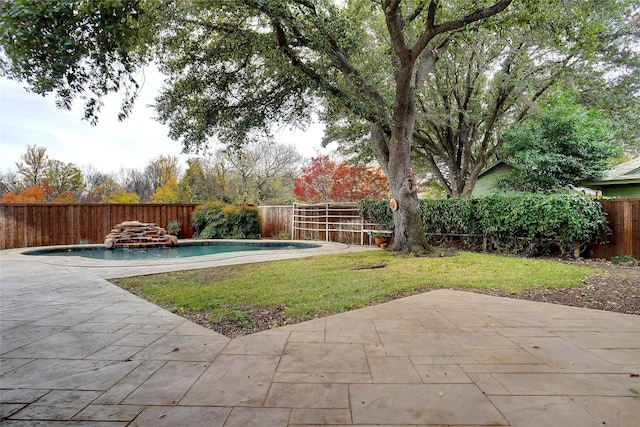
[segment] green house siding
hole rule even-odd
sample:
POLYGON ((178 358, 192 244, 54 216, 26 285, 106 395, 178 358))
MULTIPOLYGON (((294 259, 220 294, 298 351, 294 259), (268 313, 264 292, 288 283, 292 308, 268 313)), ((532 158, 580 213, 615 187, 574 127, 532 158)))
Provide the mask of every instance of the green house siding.
POLYGON ((596 180, 586 182, 582 185, 600 191, 603 197, 640 197, 640 156, 627 162, 621 164, 617 166, 604 177, 596 180))
POLYGON ((640 184, 634 186, 628 185, 613 185, 602 187, 602 197, 640 197, 640 184))
POLYGON ((499 193, 495 186, 497 180, 500 176, 510 172, 515 168, 504 163, 500 163, 482 173, 477 182, 472 192, 472 197, 482 197, 492 195, 499 193))

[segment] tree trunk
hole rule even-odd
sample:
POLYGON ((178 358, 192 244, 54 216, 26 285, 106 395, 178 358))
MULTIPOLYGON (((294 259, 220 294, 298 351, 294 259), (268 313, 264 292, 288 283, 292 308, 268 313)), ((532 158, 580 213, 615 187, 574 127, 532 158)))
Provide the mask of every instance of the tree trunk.
POLYGON ((433 248, 428 244, 424 230, 417 192, 417 185, 410 166, 410 140, 399 141, 395 138, 390 138, 377 128, 373 126, 371 135, 375 154, 389 181, 391 192, 391 197, 397 201, 397 210, 393 212, 395 226, 393 239, 393 243, 388 249, 392 251, 410 252, 422 254, 433 252, 433 248))
POLYGON ((407 161, 407 168, 393 168, 389 179, 391 190, 391 195, 397 202, 398 209, 393 212, 395 226, 393 243, 390 249, 393 251, 420 253, 432 252, 433 248, 428 244, 424 230, 419 203, 417 195, 417 185, 407 161))

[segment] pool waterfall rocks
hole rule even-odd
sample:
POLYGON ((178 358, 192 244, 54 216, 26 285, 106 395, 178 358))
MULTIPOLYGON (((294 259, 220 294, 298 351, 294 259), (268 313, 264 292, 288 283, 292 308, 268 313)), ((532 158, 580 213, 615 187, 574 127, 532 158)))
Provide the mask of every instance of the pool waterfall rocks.
POLYGON ((178 244, 178 238, 166 232, 168 231, 154 223, 142 223, 138 221, 126 221, 117 224, 105 238, 105 246, 107 249, 130 248, 150 248, 174 246, 178 244))
POLYGON ((184 246, 216 243, 257 244, 276 244, 285 246, 268 250, 244 250, 240 252, 228 252, 206 255, 178 258, 136 260, 115 260, 95 259, 83 257, 74 252, 81 248, 93 250, 105 250, 103 245, 78 245, 39 247, 0 250, 0 258, 7 261, 24 262, 25 266, 35 262, 54 267, 62 267, 70 271, 86 272, 88 270, 102 278, 115 278, 221 266, 299 258, 329 254, 335 254, 380 249, 370 246, 349 245, 341 243, 314 241, 288 241, 263 239, 257 240, 239 240, 227 239, 205 240, 186 239, 178 241, 178 247, 184 246), (67 256, 59 256, 42 254, 47 250, 68 250, 67 256), (34 252, 41 252, 36 256, 28 254, 34 252), (293 249, 291 245, 303 245, 293 249))

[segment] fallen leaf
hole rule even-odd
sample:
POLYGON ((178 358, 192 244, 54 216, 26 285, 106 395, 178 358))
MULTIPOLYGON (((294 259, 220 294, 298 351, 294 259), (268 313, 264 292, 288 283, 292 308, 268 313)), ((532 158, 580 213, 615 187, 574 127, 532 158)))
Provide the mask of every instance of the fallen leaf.
POLYGON ((180 351, 179 347, 175 347, 172 351, 172 352, 176 352, 180 351))
POLYGON ((532 345, 531 347, 535 349, 539 349, 540 347, 537 345, 532 345))
POLYGON ((640 373, 630 373, 630 377, 640 377, 640 373))
POLYGON ((633 394, 640 395, 640 393, 637 389, 633 388, 628 389, 633 393, 633 394))

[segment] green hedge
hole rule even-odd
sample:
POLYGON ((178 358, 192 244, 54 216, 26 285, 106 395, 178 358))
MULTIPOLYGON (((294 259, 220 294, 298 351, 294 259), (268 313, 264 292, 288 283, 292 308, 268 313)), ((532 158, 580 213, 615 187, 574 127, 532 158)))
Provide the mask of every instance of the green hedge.
POLYGON ((257 238, 260 233, 260 227, 259 212, 256 207, 241 205, 230 205, 220 202, 211 202, 200 206, 195 209, 192 215, 192 223, 194 231, 194 237, 198 238, 209 239, 225 238, 234 239, 257 238))
MULTIPOLYGON (((510 247, 506 242, 515 238, 527 238, 534 242, 543 242, 547 245, 554 244, 562 249, 578 242, 584 245, 596 242, 608 228, 601 204, 592 198, 579 195, 549 195, 530 194, 515 196, 492 196, 481 198, 430 200, 420 200, 420 206, 426 234, 475 234, 484 235, 497 242, 496 246, 510 247)), ((359 205, 361 217, 378 221, 393 229, 392 213, 386 201, 378 201, 362 200, 359 205)))

